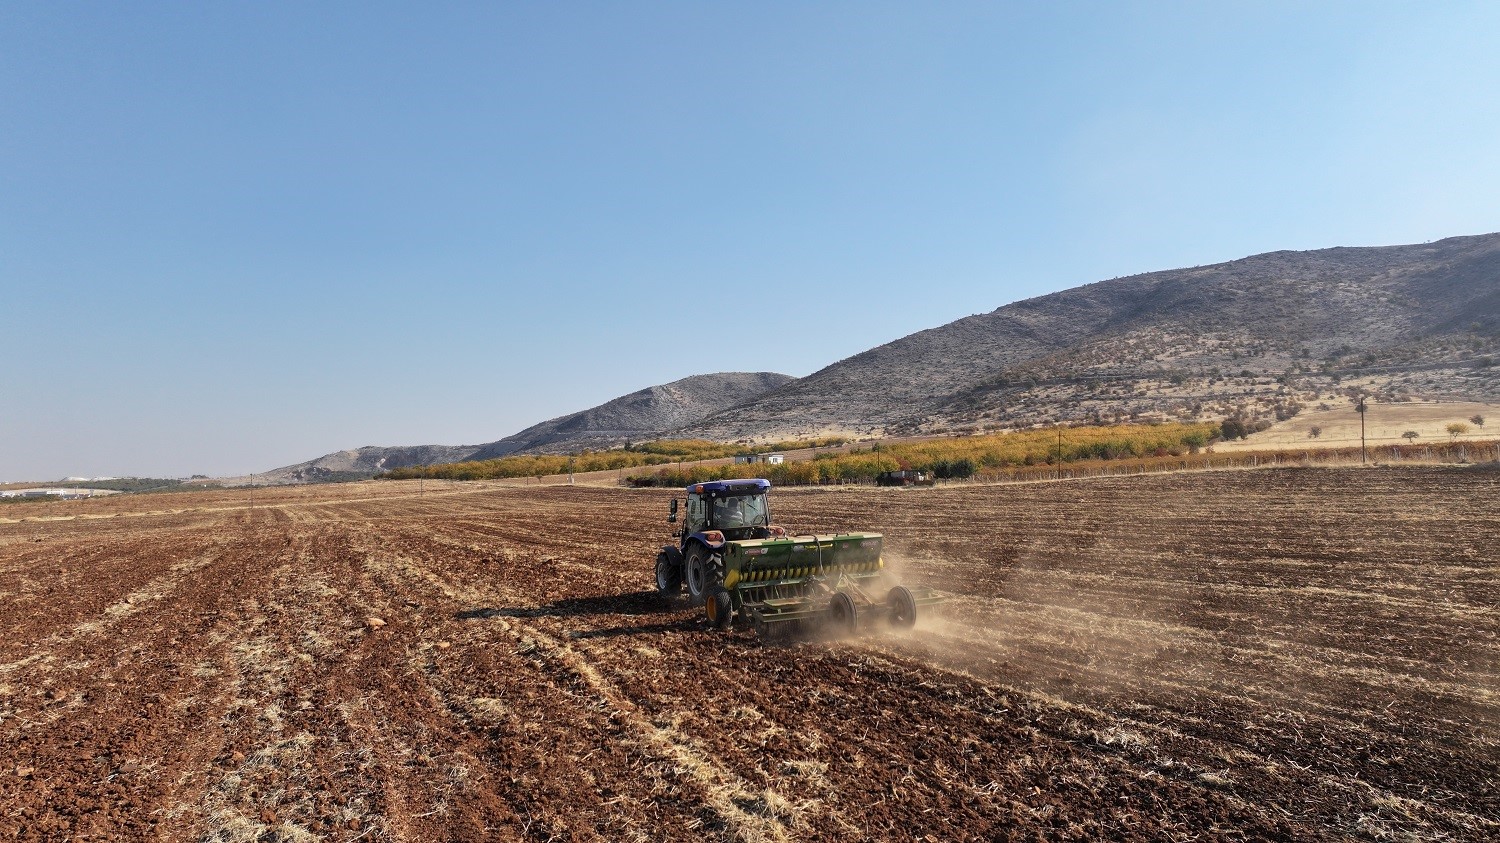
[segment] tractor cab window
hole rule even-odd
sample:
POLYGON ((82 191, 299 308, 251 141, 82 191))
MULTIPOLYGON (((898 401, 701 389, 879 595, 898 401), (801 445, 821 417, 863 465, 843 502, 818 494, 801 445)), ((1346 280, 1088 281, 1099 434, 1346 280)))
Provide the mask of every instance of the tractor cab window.
POLYGON ((707 518, 707 512, 706 501, 701 495, 689 493, 687 497, 686 531, 690 534, 702 531, 706 528, 707 518))
POLYGON ((763 493, 750 495, 734 495, 714 498, 711 515, 711 525, 713 529, 726 530, 754 527, 763 527, 768 525, 766 497, 763 493))

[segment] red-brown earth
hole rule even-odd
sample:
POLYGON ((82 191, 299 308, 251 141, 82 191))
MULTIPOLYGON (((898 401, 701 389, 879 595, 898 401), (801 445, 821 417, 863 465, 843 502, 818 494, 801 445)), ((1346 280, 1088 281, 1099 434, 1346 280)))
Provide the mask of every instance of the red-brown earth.
POLYGON ((799 531, 879 530, 906 581, 947 589, 955 599, 913 633, 782 643, 708 630, 698 611, 647 591, 670 492, 595 488, 372 483, 256 492, 218 492, 6 507, 0 525, 0 840, 884 840, 1495 839, 1500 823, 1500 471, 1456 469, 1283 469, 931 489, 792 489, 775 491, 776 520, 799 531))

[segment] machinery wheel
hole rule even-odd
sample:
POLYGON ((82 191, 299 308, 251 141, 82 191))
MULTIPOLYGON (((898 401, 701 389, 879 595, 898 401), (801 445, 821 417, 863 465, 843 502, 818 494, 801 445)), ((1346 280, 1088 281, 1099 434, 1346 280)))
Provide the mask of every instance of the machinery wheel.
POLYGON ((914 599, 910 591, 906 587, 897 585, 889 590, 887 599, 890 622, 893 627, 907 629, 913 627, 916 621, 916 608, 914 599))
POLYGON ((681 591, 683 576, 682 566, 674 561, 666 552, 662 552, 657 555, 655 569, 656 587, 659 594, 669 597, 676 597, 681 591))
POLYGON ((773 645, 785 642, 789 637, 795 625, 787 621, 774 622, 768 621, 759 610, 753 610, 751 615, 750 624, 756 638, 764 644, 773 645))
POLYGON ((711 626, 715 629, 722 630, 728 627, 733 615, 732 599, 728 591, 721 587, 713 590, 708 596, 705 603, 705 610, 711 626))
POLYGON ((858 631, 858 609, 853 599, 846 592, 838 592, 830 599, 828 612, 830 623, 838 634, 852 636, 858 631))
POLYGON ((722 558, 702 545, 694 543, 688 552, 683 567, 688 593, 694 604, 702 604, 714 589, 722 585, 724 575, 722 558))

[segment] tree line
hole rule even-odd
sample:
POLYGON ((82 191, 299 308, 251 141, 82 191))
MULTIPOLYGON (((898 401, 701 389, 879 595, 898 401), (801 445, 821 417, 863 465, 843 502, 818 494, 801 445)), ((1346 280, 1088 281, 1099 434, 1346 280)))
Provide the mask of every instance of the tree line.
POLYGON ((867 448, 819 454, 813 459, 776 465, 761 464, 673 467, 632 475, 626 481, 637 486, 680 486, 711 480, 762 477, 777 485, 801 485, 873 482, 881 473, 903 470, 924 471, 939 479, 970 479, 1010 467, 1152 456, 1165 457, 1194 453, 1222 435, 1218 425, 1207 423, 1173 423, 1169 424, 1061 427, 893 444, 876 443, 867 448))
MULTIPOLYGON (((703 440, 656 440, 640 443, 628 443, 620 448, 596 451, 587 449, 573 455, 516 455, 486 460, 397 468, 377 475, 377 479, 434 479, 467 480, 504 479, 626 469, 728 458, 747 453, 746 445, 720 443, 703 440)), ((758 447, 755 452, 789 451, 845 444, 848 440, 836 436, 817 439, 781 441, 758 447)))

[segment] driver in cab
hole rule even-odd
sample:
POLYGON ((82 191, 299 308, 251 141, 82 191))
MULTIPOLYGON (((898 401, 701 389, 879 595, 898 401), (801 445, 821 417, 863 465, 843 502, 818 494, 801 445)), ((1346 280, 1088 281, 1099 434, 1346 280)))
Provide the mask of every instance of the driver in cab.
POLYGON ((719 529, 736 528, 747 526, 743 504, 741 499, 737 497, 727 497, 716 500, 714 504, 712 523, 714 527, 719 529))

